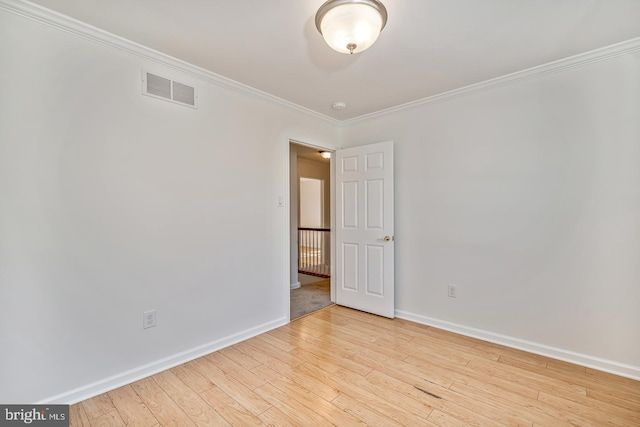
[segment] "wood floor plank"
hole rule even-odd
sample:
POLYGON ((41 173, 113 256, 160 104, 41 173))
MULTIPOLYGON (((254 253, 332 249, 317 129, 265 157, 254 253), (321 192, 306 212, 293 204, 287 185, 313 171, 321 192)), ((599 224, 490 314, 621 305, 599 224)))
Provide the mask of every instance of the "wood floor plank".
POLYGON ((325 399, 316 394, 314 388, 306 388, 289 378, 276 372, 264 366, 254 368, 261 372, 264 377, 269 379, 268 382, 284 393, 290 398, 296 400, 308 408, 316 412, 328 421, 339 426, 352 426, 365 425, 363 423, 343 411, 325 399))
POLYGON ((475 420, 461 419, 456 416, 440 410, 435 409, 431 415, 427 420, 438 426, 449 427, 468 427, 472 426, 476 427, 489 426, 501 426, 502 424, 496 422, 494 423, 481 423, 475 420))
MULTIPOLYGON (((360 330, 373 330, 378 333, 378 336, 391 337, 399 345, 409 342, 414 338, 423 336, 422 329, 418 331, 413 330, 400 323, 400 319, 389 319, 370 314, 358 312, 354 313, 350 309, 338 310, 338 319, 341 316, 348 320, 341 325, 350 328, 353 323, 361 326, 360 330)), ((326 315, 329 313, 322 313, 326 315)))
MULTIPOLYGON (((493 406, 475 401, 447 388, 435 384, 416 381, 409 383, 404 383, 397 379, 378 372, 374 371, 366 377, 373 384, 381 388, 388 388, 396 390, 403 394, 425 403, 432 407, 448 414, 455 414, 455 419, 466 420, 469 425, 483 425, 500 424, 508 420, 510 425, 530 425, 531 422, 503 411, 499 411, 493 406)), ((431 417, 427 418, 433 421, 431 417)))
POLYGON ((364 375, 371 371, 371 368, 355 361, 350 358, 344 358, 334 357, 332 353, 319 346, 305 343, 291 352, 293 354, 310 363, 323 364, 323 363, 337 365, 345 369, 348 369, 357 374, 364 375))
POLYGON ((172 425, 191 426, 195 426, 195 424, 189 417, 174 401, 156 382, 153 377, 149 377, 136 382, 131 385, 134 390, 161 425, 166 426, 172 425))
POLYGON ((520 350, 509 348, 503 347, 499 349, 500 359, 508 359, 512 360, 517 361, 522 365, 531 365, 540 368, 546 368, 550 360, 549 358, 520 350))
POLYGON ((338 329, 339 325, 332 324, 321 319, 315 319, 315 313, 314 316, 309 316, 297 319, 288 325, 289 328, 304 332, 304 334, 314 336, 319 338, 325 336, 333 336, 342 330, 338 329))
POLYGON ((263 399, 284 413, 289 417, 297 421, 302 426, 332 426, 334 425, 316 412, 300 403, 296 400, 291 398, 271 384, 267 383, 255 390, 263 399))
POLYGON ((586 373, 568 373, 530 365, 511 358, 501 357, 500 363, 524 370, 532 374, 547 378, 551 381, 574 385, 575 387, 586 388, 608 392, 620 396, 624 396, 626 399, 640 403, 640 381, 634 381, 628 382, 626 378, 620 378, 616 381, 607 380, 605 374, 596 377, 586 373))
POLYGON ((264 372, 268 369, 280 375, 285 376, 302 387, 311 390, 320 397, 328 401, 333 400, 340 392, 334 388, 315 377, 307 374, 299 368, 303 365, 300 365, 296 367, 291 367, 279 361, 272 361, 272 362, 253 369, 255 373, 259 373, 264 380, 269 373, 264 372))
POLYGON ((395 324, 404 329, 412 332, 417 334, 417 336, 424 336, 424 334, 430 330, 435 329, 431 326, 426 325, 418 323, 397 317, 393 319, 395 324))
POLYGON ((252 390, 234 378, 227 375, 214 364, 211 360, 205 358, 201 358, 190 362, 199 372, 205 376, 239 403, 252 414, 257 416, 272 406, 252 390))
POLYGON ((640 394, 640 381, 629 378, 621 377, 617 375, 606 372, 600 371, 590 368, 585 368, 585 378, 589 380, 605 381, 611 384, 618 385, 623 385, 628 386, 637 391, 636 394, 640 394))
POLYGON ((158 374, 154 375, 153 379, 191 419, 199 426, 231 426, 217 411, 206 402, 194 391, 183 382, 171 371, 165 371, 158 374))
POLYGON ((564 372, 572 374, 579 374, 586 375, 587 371, 585 367, 581 366, 575 364, 549 358, 546 365, 547 369, 560 372, 564 372))
POLYGON ((378 370, 401 380, 434 383, 442 386, 449 387, 454 381, 456 375, 451 372, 437 367, 437 365, 431 365, 427 368, 423 368, 415 363, 413 364, 406 361, 379 361, 375 358, 369 357, 367 353, 359 353, 354 356, 353 360, 370 367, 371 371, 378 370))
MULTIPOLYGON (((475 387, 479 383, 471 381, 457 381, 451 386, 450 390, 465 398, 456 399, 456 404, 462 405, 465 409, 481 414, 498 422, 511 426, 518 426, 522 427, 531 426, 534 420, 538 419, 549 419, 527 411, 526 406, 520 407, 523 397, 524 396, 511 394, 500 389, 483 385, 483 387, 475 387), (492 398, 496 393, 504 400, 500 401, 492 398), (511 402, 505 405, 505 401, 511 402)), ((567 425, 567 423, 557 422, 557 426, 567 425)), ((535 401, 530 397, 528 402, 535 401)), ((449 412, 457 412, 457 410, 450 410, 449 412)))
POLYGON ((307 328, 304 323, 299 320, 301 319, 297 319, 289 323, 289 324, 281 326, 279 329, 287 333, 291 336, 297 339, 304 339, 308 337, 312 337, 319 338, 328 334, 316 330, 311 328, 307 328))
MULTIPOLYGON (((636 425, 640 426, 640 407, 632 409, 622 407, 618 405, 593 398, 588 395, 584 396, 573 394, 563 394, 560 398, 577 403, 586 407, 598 410, 601 414, 626 420, 632 425, 636 425)), ((542 395, 544 391, 539 394, 542 395)), ((541 400, 539 395, 538 399, 541 400)))
POLYGON ((90 421, 103 415, 107 414, 116 410, 116 408, 114 407, 110 397, 106 394, 99 395, 84 401, 82 403, 83 408, 86 415, 90 421))
POLYGON ((477 399, 479 401, 507 411, 513 411, 520 416, 542 425, 554 427, 568 427, 577 425, 577 419, 547 406, 535 399, 518 395, 501 393, 497 394, 493 394, 483 389, 476 388, 462 381, 457 381, 452 385, 451 390, 463 395, 477 399))
MULTIPOLYGON (((327 321, 326 325, 332 325, 329 327, 338 326, 343 326, 349 323, 350 318, 341 315, 340 310, 333 307, 331 309, 321 313, 314 313, 314 316, 311 316, 311 321, 320 319, 327 321)), ((301 320, 302 322, 309 321, 310 319, 303 318, 301 320)))
MULTIPOLYGON (((394 324, 386 319, 380 318, 379 319, 374 316, 360 316, 354 317, 344 316, 344 323, 338 323, 341 328, 347 329, 351 332, 367 337, 374 341, 380 338, 386 337, 392 334, 396 340, 407 342, 411 341, 415 336, 408 333, 403 328, 394 328, 394 324)), ((332 318, 328 318, 332 313, 328 311, 319 314, 314 318, 332 321, 332 318)))
POLYGON ((321 331, 315 328, 311 327, 306 323, 304 321, 302 317, 293 321, 288 324, 281 327, 281 328, 297 338, 302 339, 309 336, 318 338, 327 335, 326 331, 321 331))
POLYGON ((366 340, 361 340, 350 338, 342 337, 338 335, 324 335, 320 337, 308 336, 301 340, 326 348, 329 351, 333 351, 336 349, 348 350, 351 354, 362 352, 363 348, 374 352, 380 356, 377 357, 387 357, 402 360, 406 357, 407 351, 402 349, 408 345, 404 340, 400 345, 390 340, 381 341, 380 339, 373 342, 366 340))
POLYGON ((573 375, 565 373, 558 373, 557 376, 564 378, 571 378, 577 383, 583 386, 603 391, 611 391, 614 393, 623 393, 627 399, 635 402, 640 403, 640 381, 637 381, 626 378, 618 377, 612 380, 613 376, 603 372, 596 374, 588 371, 584 374, 580 375, 573 375))
POLYGON ((264 381, 235 361, 218 352, 207 355, 203 357, 210 360, 219 368, 228 375, 234 378, 252 390, 265 384, 264 381))
POLYGON ((252 357, 242 352, 238 349, 237 345, 235 345, 219 350, 218 354, 219 353, 234 361, 246 369, 250 370, 262 364, 256 360, 252 357))
MULTIPOLYGON (((405 425, 417 425, 428 417, 431 412, 431 407, 423 402, 411 400, 405 400, 401 394, 389 389, 376 388, 363 377, 345 369, 339 369, 332 371, 332 375, 325 378, 342 391, 341 396, 348 396, 357 400, 363 405, 387 417, 403 423, 405 425)), ((318 369, 323 368, 308 366, 309 372, 314 372, 319 375, 318 369)), ((301 369, 306 368, 304 364, 301 369)))
POLYGON ((640 426, 640 382, 606 373, 399 319, 389 319, 337 306, 332 306, 266 333, 70 407, 70 426, 120 425, 154 427, 180 425, 289 426, 314 425, 429 426, 482 426, 505 425, 517 427, 640 426))
POLYGON ((265 364, 272 359, 276 359, 288 364, 294 366, 304 363, 302 360, 288 352, 282 350, 266 342, 253 339, 235 345, 236 348, 247 355, 253 358, 260 363, 265 364))
POLYGON ((107 393, 122 419, 127 426, 144 427, 151 427, 159 423, 158 421, 152 414, 131 386, 127 385, 107 393))
POLYGON ((365 340, 373 342, 382 336, 380 332, 373 331, 372 328, 366 329, 360 328, 359 330, 346 323, 344 326, 337 324, 333 324, 326 320, 315 316, 313 317, 307 317, 303 319, 308 325, 323 330, 328 334, 333 335, 345 336, 348 339, 365 340))
POLYGON ((231 425, 238 426, 248 426, 261 425, 262 422, 234 399, 218 387, 214 385, 213 387, 201 393, 200 396, 204 400, 226 419, 231 425))
POLYGON ((294 348, 296 347, 300 337, 290 334, 286 328, 277 328, 266 333, 265 335, 268 335, 281 341, 285 342, 294 348))
POLYGON ((193 366, 188 363, 174 367, 170 370, 194 391, 199 394, 214 387, 214 384, 204 376, 197 371, 193 366))
POLYGON ((586 396, 586 388, 576 384, 572 381, 559 378, 556 376, 550 376, 546 368, 536 368, 532 365, 511 359, 501 357, 499 362, 495 363, 489 362, 485 363, 472 361, 468 366, 477 371, 496 376, 516 382, 532 384, 535 389, 559 393, 565 392, 586 396))
POLYGON ((467 396, 453 392, 447 388, 438 386, 434 384, 429 387, 419 386, 414 382, 407 383, 375 370, 365 378, 374 385, 382 389, 393 389, 408 398, 424 402, 433 408, 450 413, 459 413, 470 419, 472 413, 481 414, 492 422, 500 423, 516 427, 530 427, 533 422, 507 409, 484 403, 473 396, 467 396))
POLYGON ((602 411, 602 407, 599 408, 595 405, 589 405, 587 401, 580 403, 558 396, 543 392, 540 392, 538 399, 539 401, 556 408, 564 412, 571 412, 581 419, 585 426, 590 422, 595 421, 596 425, 602 426, 625 427, 631 425, 640 425, 640 417, 636 416, 625 417, 620 411, 606 413, 602 411))
POLYGON ((272 335, 265 333, 254 338, 254 340, 259 342, 262 341, 266 343, 270 344, 275 347, 286 352, 289 352, 295 348, 295 347, 291 345, 287 342, 272 335))
POLYGON ((626 396, 613 393, 609 391, 595 390, 587 387, 587 397, 611 404, 618 407, 634 411, 640 413, 640 403, 637 402, 631 399, 626 398, 626 396))
MULTIPOLYGON (((389 402, 396 408, 401 410, 403 414, 411 414, 416 416, 410 418, 423 420, 428 418, 434 408, 426 402, 427 401, 394 389, 389 387, 379 387, 374 383, 369 381, 368 376, 366 378, 357 380, 353 385, 385 401, 389 402)), ((395 415, 395 419, 402 419, 402 416, 395 415)))
POLYGON ((326 340, 316 339, 317 340, 310 339, 312 340, 299 340, 295 350, 291 351, 295 354, 296 350, 303 349, 309 351, 321 357, 325 357, 331 354, 333 358, 342 360, 346 359, 350 359, 355 355, 356 351, 342 346, 328 343, 326 340))
POLYGON ((97 418, 91 420, 91 427, 126 427, 126 425, 118 412, 114 410, 108 413, 104 414, 97 418))
MULTIPOLYGON (((537 398, 538 392, 537 388, 532 387, 532 384, 526 381, 513 381, 513 377, 508 377, 504 378, 496 375, 487 375, 468 366, 459 366, 443 363, 442 359, 427 357, 421 354, 412 354, 406 358, 404 362, 408 365, 412 366, 420 372, 431 373, 439 373, 450 381, 449 386, 455 381, 465 380, 476 380, 480 383, 488 386, 500 388, 508 392, 513 393, 532 398, 537 398)), ((443 385, 439 381, 438 384, 443 385)))
POLYGON ((472 359, 469 353, 462 350, 455 349, 450 345, 443 344, 435 340, 426 340, 416 339, 411 342, 412 352, 413 353, 417 352, 423 356, 427 356, 431 358, 437 358, 448 364, 467 366, 472 359))
MULTIPOLYGON (((345 394, 340 394, 332 403, 355 418, 363 421, 366 425, 374 427, 403 427, 407 425, 388 417, 364 404, 360 401, 345 394)), ((421 420, 417 425, 421 425, 421 423, 426 420, 421 420)))
POLYGON ((69 415, 70 427, 90 427, 90 423, 89 419, 86 414, 82 403, 78 403, 70 406, 69 411, 69 415))
POLYGON ((314 315, 315 316, 310 316, 297 320, 293 323, 298 324, 298 323, 309 329, 314 329, 319 332, 321 332, 325 335, 334 335, 338 333, 357 339, 366 339, 373 342, 376 338, 368 333, 364 334, 364 335, 351 329, 346 322, 333 321, 324 319, 314 315))
POLYGON ((408 321, 400 319, 393 319, 394 322, 403 322, 409 328, 419 330, 421 331, 418 337, 423 338, 436 338, 465 347, 469 347, 472 348, 479 344, 487 343, 479 339, 436 328, 418 324, 408 321))
POLYGON ((277 407, 273 407, 268 410, 261 414, 260 413, 259 419, 264 425, 278 427, 299 427, 299 423, 294 419, 288 416, 281 411, 277 407))
MULTIPOLYGON (((283 388, 287 389, 294 392, 299 395, 304 395, 308 393, 311 393, 312 387, 306 387, 296 382, 289 377, 281 374, 263 365, 254 369, 255 373, 266 380, 265 381, 284 391, 283 388)), ((319 398, 318 395, 314 393, 314 397, 319 398)), ((320 398, 325 401, 331 401, 329 400, 320 398)))
POLYGON ((436 336, 434 333, 432 336, 418 337, 414 338, 411 342, 412 347, 420 348, 420 350, 436 349, 441 352, 440 357, 443 355, 451 355, 459 358, 468 360, 473 359, 497 361, 500 356, 491 351, 487 351, 475 345, 464 345, 447 339, 448 335, 436 336))

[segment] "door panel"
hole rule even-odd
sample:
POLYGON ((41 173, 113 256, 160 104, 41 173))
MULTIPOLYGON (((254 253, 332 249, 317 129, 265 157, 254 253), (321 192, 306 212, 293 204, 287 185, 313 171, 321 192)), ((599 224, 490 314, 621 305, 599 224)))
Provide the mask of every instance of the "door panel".
POLYGON ((380 143, 336 151, 336 200, 337 204, 336 233, 337 264, 336 303, 342 305, 388 317, 394 317, 394 242, 393 205, 394 201, 393 186, 393 142, 380 143))
POLYGON ((384 228, 383 204, 384 198, 384 180, 365 180, 366 190, 365 194, 366 196, 366 228, 369 230, 383 230, 384 228))
POLYGON ((344 228, 357 229, 358 225, 358 181, 346 182, 342 183, 343 192, 342 215, 344 228))
POLYGON ((343 243, 342 248, 342 263, 344 267, 342 270, 342 284, 344 289, 348 291, 358 291, 358 264, 359 260, 358 253, 358 245, 356 244, 343 243))
POLYGON ((384 256, 384 248, 379 245, 366 245, 366 270, 367 274, 365 282, 367 287, 367 293, 373 295, 384 297, 384 276, 383 272, 384 256))

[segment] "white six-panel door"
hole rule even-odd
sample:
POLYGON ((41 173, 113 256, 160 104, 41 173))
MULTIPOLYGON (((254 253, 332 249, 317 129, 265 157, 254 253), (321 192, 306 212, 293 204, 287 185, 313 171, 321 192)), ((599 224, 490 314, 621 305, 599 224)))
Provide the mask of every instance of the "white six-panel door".
POLYGON ((336 151, 336 280, 336 303, 345 306, 392 318, 394 317, 394 241, 393 142, 385 142, 336 151))

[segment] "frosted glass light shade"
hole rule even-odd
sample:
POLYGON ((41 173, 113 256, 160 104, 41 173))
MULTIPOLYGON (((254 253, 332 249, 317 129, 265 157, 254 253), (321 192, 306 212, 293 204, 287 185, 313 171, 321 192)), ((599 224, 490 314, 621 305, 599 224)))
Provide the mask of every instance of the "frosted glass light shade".
POLYGON ((326 3, 320 8, 316 17, 316 25, 329 46, 339 52, 348 54, 362 52, 371 46, 377 39, 386 22, 386 10, 381 2, 375 1, 353 0, 349 1, 331 0, 326 3))

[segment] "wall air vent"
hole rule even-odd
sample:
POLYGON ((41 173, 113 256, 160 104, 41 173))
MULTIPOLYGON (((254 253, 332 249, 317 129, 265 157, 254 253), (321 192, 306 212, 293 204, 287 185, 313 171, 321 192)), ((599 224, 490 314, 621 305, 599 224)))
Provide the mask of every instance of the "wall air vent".
POLYGON ((142 81, 142 94, 171 101, 176 103, 194 108, 197 108, 196 103, 197 97, 194 87, 163 77, 144 71, 143 70, 142 81))

